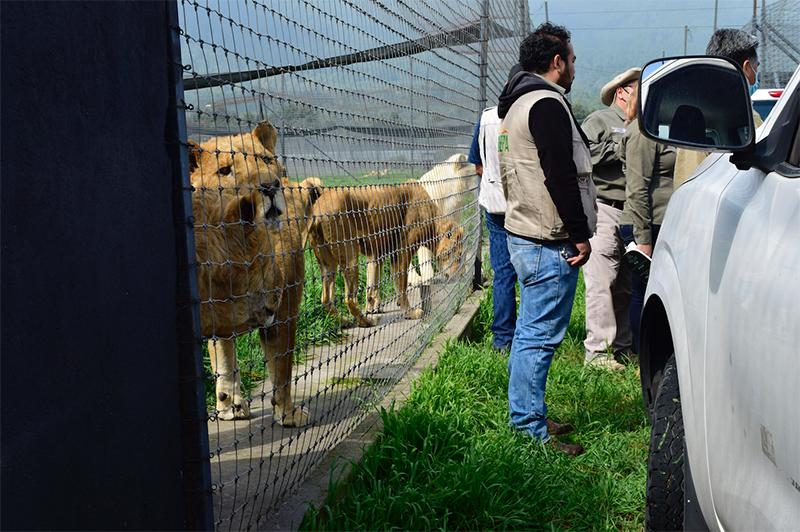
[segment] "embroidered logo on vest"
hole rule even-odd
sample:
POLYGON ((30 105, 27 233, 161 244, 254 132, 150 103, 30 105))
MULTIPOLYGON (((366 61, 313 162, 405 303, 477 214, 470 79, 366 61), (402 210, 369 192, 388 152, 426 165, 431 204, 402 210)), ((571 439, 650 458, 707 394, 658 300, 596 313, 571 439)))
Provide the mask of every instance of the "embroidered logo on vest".
POLYGON ((503 129, 498 136, 498 153, 505 152, 509 152, 508 133, 507 129, 503 129))

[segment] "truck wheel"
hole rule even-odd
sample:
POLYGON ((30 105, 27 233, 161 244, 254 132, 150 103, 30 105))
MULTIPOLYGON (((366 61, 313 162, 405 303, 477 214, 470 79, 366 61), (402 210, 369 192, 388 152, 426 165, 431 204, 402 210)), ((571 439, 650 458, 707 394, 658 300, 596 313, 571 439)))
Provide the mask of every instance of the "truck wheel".
POLYGON ((650 437, 646 489, 645 528, 649 531, 683 531, 684 513, 684 431, 677 371, 674 353, 665 366, 654 406, 654 416, 650 437))

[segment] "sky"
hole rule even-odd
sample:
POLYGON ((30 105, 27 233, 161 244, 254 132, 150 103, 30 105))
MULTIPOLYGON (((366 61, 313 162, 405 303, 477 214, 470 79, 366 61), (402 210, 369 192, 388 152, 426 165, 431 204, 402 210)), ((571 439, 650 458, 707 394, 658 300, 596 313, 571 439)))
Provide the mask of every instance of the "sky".
MULTIPOLYGON (((716 26, 740 28, 753 19, 753 0, 642 0, 635 2, 600 2, 596 0, 549 0, 545 2, 529 0, 532 28, 544 22, 546 13, 551 22, 566 26, 570 31, 578 60, 576 64, 577 73, 573 90, 579 95, 599 100, 599 90, 606 81, 633 66, 640 66, 651 59, 688 54, 704 54, 706 45, 714 30, 716 4, 716 26)), ((757 16, 760 21, 762 0, 757 0, 757 16)), ((766 7, 781 1, 767 0, 766 7)))
MULTIPOLYGON (((715 6, 716 4, 717 27, 740 27, 745 24, 753 17, 753 0, 640 0, 636 2, 599 2, 595 0, 550 0, 546 2, 528 1, 532 16, 544 20, 546 10, 551 21, 567 25, 572 31, 578 31, 599 28, 603 31, 647 31, 657 27, 683 30, 683 25, 626 26, 624 22, 628 16, 651 13, 657 16, 678 14, 688 26, 697 30, 704 29, 710 34, 714 26, 715 6)), ((760 16, 762 0, 757 0, 758 12, 760 16)), ((778 0, 768 0, 767 7, 778 0)))

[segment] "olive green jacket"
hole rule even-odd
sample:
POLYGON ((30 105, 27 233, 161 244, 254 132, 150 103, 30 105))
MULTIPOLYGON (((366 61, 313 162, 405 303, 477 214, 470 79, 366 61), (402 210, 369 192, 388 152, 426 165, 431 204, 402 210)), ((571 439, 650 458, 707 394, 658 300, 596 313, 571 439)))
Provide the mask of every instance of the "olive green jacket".
POLYGON ((619 154, 620 141, 626 130, 625 121, 625 111, 614 102, 610 107, 593 112, 583 122, 581 127, 588 138, 591 155, 593 179, 597 190, 598 197, 603 199, 625 201, 625 176, 619 154))
POLYGON ((653 244, 652 233, 652 225, 658 225, 662 223, 669 199, 674 191, 673 177, 676 155, 676 148, 647 139, 639 129, 638 119, 634 119, 629 125, 620 143, 620 156, 626 176, 626 201, 620 224, 634 226, 634 238, 637 244, 653 244))

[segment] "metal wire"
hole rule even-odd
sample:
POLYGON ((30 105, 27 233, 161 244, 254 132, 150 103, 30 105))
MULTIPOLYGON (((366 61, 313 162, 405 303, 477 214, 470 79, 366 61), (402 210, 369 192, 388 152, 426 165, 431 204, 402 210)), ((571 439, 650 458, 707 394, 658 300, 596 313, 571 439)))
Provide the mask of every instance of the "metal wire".
POLYGON ((183 0, 179 6, 188 135, 191 142, 193 199, 203 333, 207 346, 209 433, 215 530, 256 529, 335 444, 341 442, 406 372, 438 331, 445 326, 471 290, 480 240, 481 215, 477 202, 477 175, 465 162, 477 118, 484 105, 494 105, 516 58, 528 3, 455 0, 328 1, 183 0), (357 270, 351 294, 360 310, 377 306, 365 319, 378 322, 369 328, 342 325, 353 320, 341 278, 357 270), (413 272, 429 278, 402 291, 403 266, 420 244, 431 249, 434 265, 413 258, 413 272), (281 206, 268 185, 285 173, 289 180, 282 185, 286 201, 280 233, 266 225, 281 206), (296 410, 285 414, 306 423, 301 427, 286 426, 273 418, 287 394, 296 410), (274 363, 280 356, 294 360, 291 379, 283 379, 274 363), (229 397, 243 383, 239 411, 250 408, 247 419, 222 420, 237 413, 236 398, 229 397), (225 365, 220 349, 234 342, 238 363, 225 365), (291 242, 288 230, 311 232, 307 242, 291 242), (280 293, 279 311, 270 317, 270 303, 280 293), (406 296, 410 314, 427 313, 420 319, 404 318, 406 296), (320 258, 338 252, 333 269, 320 258), (294 265, 305 262, 302 273, 294 276, 294 265))
POLYGON ((800 8, 796 0, 778 0, 767 5, 762 1, 760 16, 748 23, 743 29, 759 37, 760 42, 759 51, 760 66, 759 71, 760 82, 762 88, 785 88, 791 76, 800 62, 800 8))

